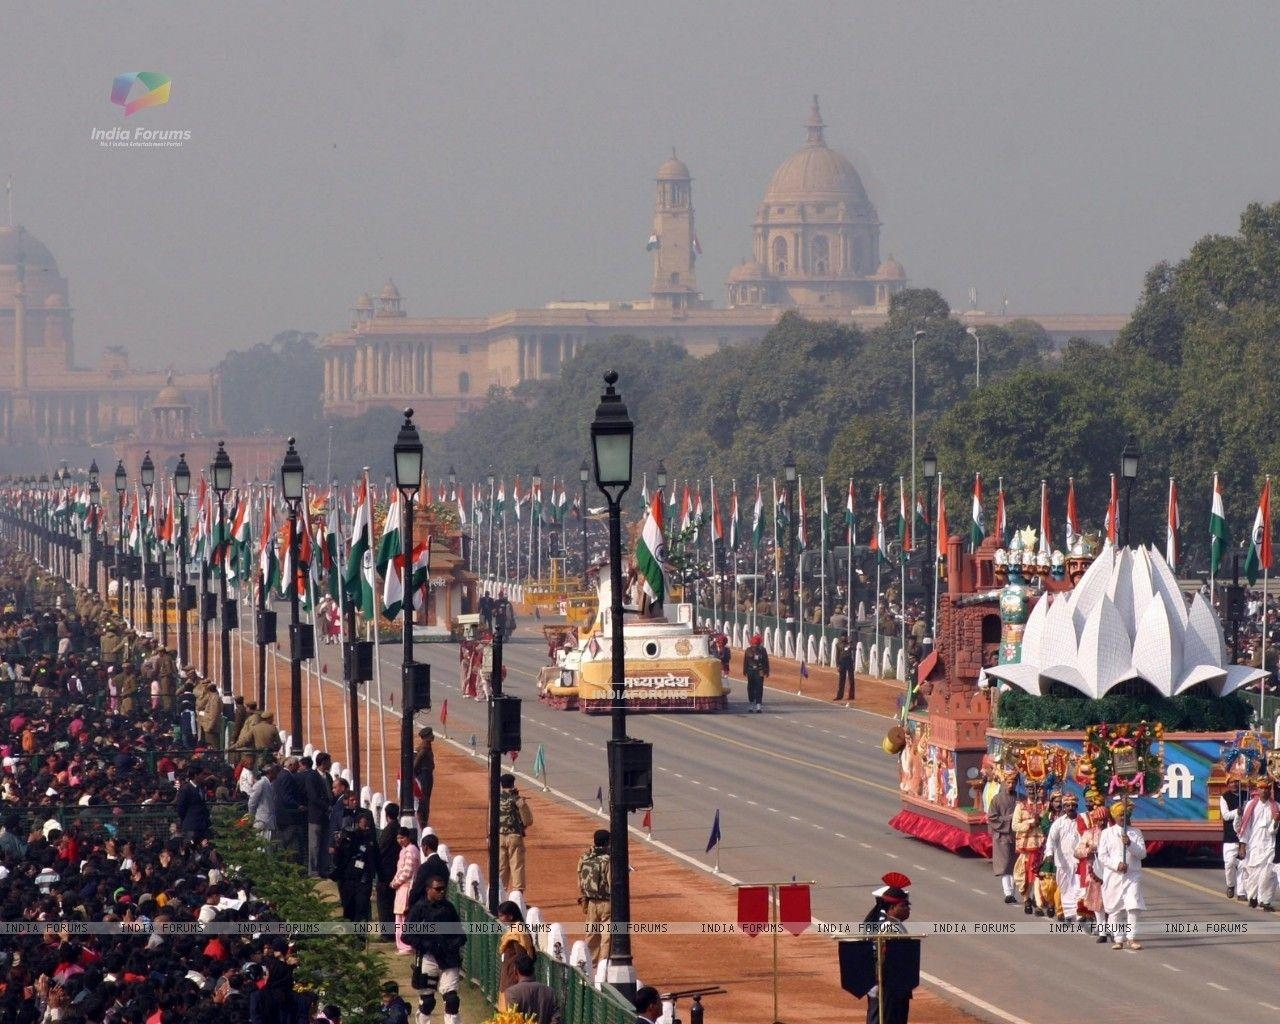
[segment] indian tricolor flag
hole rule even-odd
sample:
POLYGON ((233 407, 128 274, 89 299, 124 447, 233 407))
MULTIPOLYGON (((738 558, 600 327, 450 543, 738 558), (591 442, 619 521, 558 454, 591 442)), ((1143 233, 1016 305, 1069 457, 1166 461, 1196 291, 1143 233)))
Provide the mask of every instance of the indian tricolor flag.
POLYGON ((1076 496, 1073 477, 1069 477, 1066 507, 1066 542, 1068 554, 1074 550, 1081 536, 1079 518, 1077 508, 1076 496))
POLYGON ((1004 546, 1007 535, 1007 515, 1005 497, 1002 477, 998 477, 997 505, 994 526, 1000 546, 1004 546))
POLYGON ((847 534, 847 542, 851 549, 856 542, 855 494, 853 480, 849 477, 845 510, 845 522, 847 534))
POLYGON ((388 510, 377 551, 376 564, 377 570, 384 580, 383 591, 383 615, 394 620, 403 602, 404 587, 403 578, 403 543, 401 535, 401 496, 397 492, 388 510))
POLYGON ((666 593, 665 574, 662 561, 665 557, 662 496, 661 491, 656 491, 652 499, 646 519, 635 549, 636 563, 644 583, 644 591, 654 605, 664 603, 666 593))
POLYGON ((1042 479, 1041 488, 1040 535, 1038 545, 1038 554, 1048 557, 1051 553, 1051 529, 1047 480, 1042 479))
POLYGON ((981 473, 975 473, 972 502, 970 536, 971 550, 975 552, 986 538, 986 529, 981 473))
POLYGON ((884 492, 883 484, 879 484, 877 491, 876 516, 876 528, 871 545, 872 549, 876 551, 878 563, 887 561, 887 545, 885 515, 884 492))
POLYGON ((1226 520, 1221 486, 1218 474, 1214 473, 1210 523, 1211 547, 1211 555, 1210 576, 1216 578, 1223 554, 1226 550, 1229 538, 1226 520))
POLYGON ((1176 570, 1179 559, 1180 549, 1179 533, 1180 525, 1180 518, 1178 506, 1178 494, 1175 480, 1171 476, 1169 486, 1166 549, 1166 561, 1171 569, 1176 570))
POLYGON ((1115 473, 1110 473, 1110 493, 1105 522, 1105 535, 1107 540, 1114 548, 1118 543, 1118 518, 1119 504, 1117 479, 1115 473))
POLYGON ((1251 540, 1245 566, 1246 575, 1249 583, 1254 584, 1259 574, 1268 572, 1272 562, 1272 546, 1270 526, 1270 477, 1266 476, 1251 534, 1251 540))
POLYGON ((367 619, 373 616, 373 590, 364 569, 365 556, 371 553, 371 533, 372 513, 367 475, 362 478, 354 510, 344 581, 344 592, 348 603, 357 604, 367 619))
POLYGON ((900 476, 899 481, 899 498, 898 535, 901 546, 902 557, 905 562, 907 554, 912 548, 912 541, 910 533, 910 523, 908 517, 908 501, 905 486, 904 478, 900 476))
POLYGON ((798 503, 796 535, 798 545, 802 550, 806 548, 808 543, 807 524, 807 516, 802 476, 797 479, 798 503))
MULTIPOLYGON (((404 604, 404 587, 403 583, 405 556, 398 552, 390 562, 384 583, 383 600, 383 616, 389 619, 394 619, 400 614, 404 604)), ((413 606, 416 610, 423 606, 423 593, 428 583, 430 540, 429 536, 425 542, 414 546, 411 589, 413 595, 413 606)))
POLYGON ((763 504, 762 491, 759 476, 757 476, 757 484, 752 516, 752 546, 758 550, 762 542, 763 530, 763 504))
POLYGON ((947 548, 949 541, 949 531, 947 519, 943 480, 942 474, 938 474, 938 492, 936 514, 936 543, 935 547, 936 559, 937 563, 945 563, 947 554, 947 548))
POLYGON ((259 584, 268 594, 279 586, 280 567, 275 544, 272 516, 272 502, 268 499, 264 504, 264 511, 262 527, 260 535, 259 566, 259 584))

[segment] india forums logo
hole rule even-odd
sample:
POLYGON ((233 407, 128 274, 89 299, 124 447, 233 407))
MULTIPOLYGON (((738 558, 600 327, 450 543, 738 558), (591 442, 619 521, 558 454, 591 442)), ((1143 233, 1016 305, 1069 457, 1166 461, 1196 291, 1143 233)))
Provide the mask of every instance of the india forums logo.
POLYGON ((167 104, 170 95, 171 78, 158 72, 142 71, 122 74, 115 77, 112 86, 110 103, 124 108, 125 116, 129 116, 140 110, 167 104))

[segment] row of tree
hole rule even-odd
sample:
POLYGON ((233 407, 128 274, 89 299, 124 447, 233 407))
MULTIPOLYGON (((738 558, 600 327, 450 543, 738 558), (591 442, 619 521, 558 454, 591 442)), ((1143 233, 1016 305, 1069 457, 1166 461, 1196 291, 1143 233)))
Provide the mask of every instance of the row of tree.
MULTIPOLYGON (((1274 400, 1280 380, 1280 204, 1248 207, 1234 236, 1206 236, 1176 265, 1162 263, 1149 272, 1134 316, 1111 347, 1076 339, 1056 353, 1040 326, 1027 320, 982 331, 982 387, 976 387, 973 342, 940 295, 932 290, 908 290, 894 297, 886 325, 870 330, 786 314, 759 344, 694 359, 675 343, 620 336, 588 346, 564 364, 559 377, 491 391, 487 404, 465 415, 450 432, 427 438, 427 469, 438 480, 451 465, 463 481, 532 474, 576 481, 605 368, 616 369, 636 430, 635 471, 652 473, 661 457, 673 478, 709 478, 751 494, 756 476, 779 477, 788 451, 808 481, 824 475, 834 495, 843 495, 849 477, 859 490, 859 531, 867 530, 875 484, 894 490, 898 476, 909 472, 912 352, 915 343, 918 450, 932 443, 947 486, 952 527, 965 531, 972 475, 982 472, 990 503, 997 477, 1003 477, 1011 526, 1038 522, 1041 478, 1048 480, 1055 527, 1062 527, 1067 478, 1074 477, 1083 526, 1100 532, 1125 437, 1133 432, 1143 454, 1132 506, 1133 539, 1164 543, 1168 477, 1177 477, 1182 498, 1184 561, 1207 564, 1212 473, 1221 473, 1233 543, 1247 539, 1264 473, 1280 464, 1280 413, 1274 400)), ((398 418, 391 409, 328 425, 318 420, 300 399, 281 403, 278 396, 256 398, 253 405, 304 414, 300 438, 311 452, 330 451, 333 475, 350 479, 365 464, 387 471, 398 418), (371 452, 369 438, 387 439, 371 452)), ((262 388, 262 364, 311 339, 283 335, 257 358, 256 396, 262 388)))

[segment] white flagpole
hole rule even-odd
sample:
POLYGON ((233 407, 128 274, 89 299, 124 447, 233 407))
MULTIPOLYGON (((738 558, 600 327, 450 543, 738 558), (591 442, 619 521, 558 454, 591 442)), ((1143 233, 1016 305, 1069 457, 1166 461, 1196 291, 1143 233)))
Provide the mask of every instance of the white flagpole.
MULTIPOLYGON (((845 609, 846 621, 846 633, 851 639, 855 622, 854 615, 852 582, 853 576, 852 561, 854 553, 854 528, 856 520, 856 506, 853 511, 854 521, 846 525, 847 552, 845 609)), ((852 489, 852 477, 848 485, 852 489)), ((846 491, 846 502, 848 499, 848 491, 846 491)))
MULTIPOLYGON (((774 541, 774 609, 777 629, 781 630, 783 623, 783 615, 781 603, 780 576, 780 567, 779 563, 782 543, 779 533, 777 518, 778 510, 778 500, 776 484, 776 478, 772 480, 773 500, 772 510, 774 525, 773 533, 774 541)), ((777 644, 776 632, 775 634, 775 644, 777 644)))
MULTIPOLYGON (((757 628, 757 615, 759 587, 759 543, 756 542, 754 517, 755 513, 755 507, 753 503, 753 596, 751 614, 751 628, 753 635, 757 628)), ((760 490, 760 483, 759 476, 757 473, 757 494, 760 490)), ((761 542, 763 538, 763 522, 761 522, 761 542)), ((763 519, 763 509, 760 513, 763 519)))
MULTIPOLYGON (((940 550, 935 550, 934 563, 930 571, 934 574, 930 627, 930 635, 933 641, 933 649, 937 650, 937 636, 936 638, 939 579, 938 567, 943 554, 940 550)), ((939 472, 937 478, 937 504, 935 508, 935 517, 932 526, 935 532, 935 541, 941 542, 941 538, 936 536, 940 519, 940 511, 943 501, 943 474, 939 472)))
MULTIPOLYGON (((794 569, 796 575, 794 582, 798 596, 798 612, 797 629, 796 660, 803 662, 805 651, 805 624, 803 575, 801 568, 806 550, 801 547, 794 569)), ((795 509, 797 517, 797 522, 789 524, 792 530, 798 532, 803 520, 800 510, 803 502, 797 502, 795 509)), ((803 477, 797 475, 797 492, 802 492, 803 486, 803 477)))
POLYGON ((820 586, 821 616, 821 638, 824 642, 826 637, 827 614, 825 560, 827 544, 827 506, 825 486, 825 477, 820 475, 820 494, 819 498, 820 530, 820 562, 821 582, 820 586))
POLYGON ((519 584, 522 577, 520 573, 521 551, 521 510, 518 501, 518 492, 513 492, 513 503, 515 506, 515 525, 516 529, 515 546, 515 570, 513 582, 519 584))
POLYGON ((716 514, 717 510, 714 478, 710 477, 710 483, 711 503, 710 514, 711 529, 709 531, 710 537, 711 559, 710 565, 711 569, 712 613, 713 628, 718 629, 719 620, 718 616, 717 589, 718 591, 716 559, 716 514))
MULTIPOLYGON (((374 642, 374 660, 376 699, 379 711, 377 716, 381 767, 381 786, 384 796, 388 792, 386 747, 385 742, 385 716, 383 712, 383 697, 381 684, 380 655, 378 650, 374 623, 370 621, 367 625, 367 637, 374 642)), ((369 704, 368 688, 366 686, 366 719, 369 724, 369 742, 368 749, 372 752, 372 716, 369 704)), ((401 814, 412 813, 412 809, 401 808, 401 814)))

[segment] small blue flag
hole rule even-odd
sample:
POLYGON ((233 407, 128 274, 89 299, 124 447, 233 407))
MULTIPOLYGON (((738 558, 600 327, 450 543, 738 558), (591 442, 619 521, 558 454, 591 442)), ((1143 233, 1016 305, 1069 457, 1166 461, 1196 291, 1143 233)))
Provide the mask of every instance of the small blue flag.
POLYGON ((710 853, 719 843, 721 839, 720 814, 717 808, 714 818, 705 852, 710 853))
POLYGON ((800 676, 807 679, 809 676, 809 671, 806 662, 802 661, 799 671, 800 676))
POLYGON ((534 759, 532 770, 535 777, 545 777, 546 770, 544 744, 539 744, 534 759))
POLYGON ((603 794, 602 787, 598 787, 596 796, 598 803, 602 804, 603 800, 603 794))

